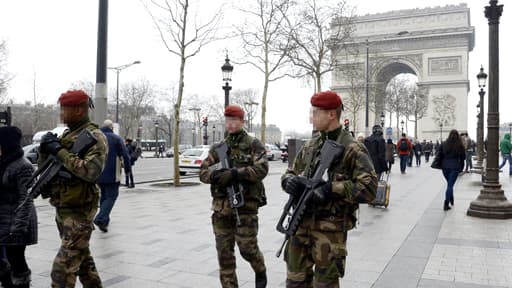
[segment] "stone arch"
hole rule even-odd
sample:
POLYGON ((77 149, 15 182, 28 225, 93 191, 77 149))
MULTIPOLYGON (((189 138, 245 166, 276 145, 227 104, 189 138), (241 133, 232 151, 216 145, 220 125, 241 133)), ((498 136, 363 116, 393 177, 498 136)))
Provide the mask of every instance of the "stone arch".
MULTIPOLYGON (((384 89, 390 79, 401 73, 410 73, 418 76, 418 85, 428 99, 428 108, 425 117, 418 121, 418 138, 438 140, 440 124, 446 129, 467 130, 467 98, 469 91, 469 81, 467 77, 468 55, 474 45, 474 27, 470 26, 470 11, 465 4, 439 7, 394 11, 355 17, 353 42, 347 43, 344 48, 333 53, 332 57, 336 64, 332 79, 332 89, 344 95, 354 95, 354 85, 358 90, 358 97, 366 98, 364 89, 377 91, 384 89), (350 69, 360 70, 360 74, 353 74, 359 81, 350 81, 346 72, 350 69), (454 106, 448 110, 454 112, 448 117, 442 113, 447 113, 442 106, 449 102, 454 106), (439 99, 450 98, 444 102, 439 99)), ((365 108, 356 112, 356 132, 365 132, 365 108)), ((374 104, 369 114, 370 126, 379 121, 379 100, 376 96, 374 104)))

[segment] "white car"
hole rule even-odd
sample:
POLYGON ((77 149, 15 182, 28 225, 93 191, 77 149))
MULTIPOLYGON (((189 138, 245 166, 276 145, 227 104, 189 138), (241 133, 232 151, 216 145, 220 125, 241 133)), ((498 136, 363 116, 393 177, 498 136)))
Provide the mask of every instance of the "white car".
POLYGON ((184 151, 179 157, 179 168, 180 170, 179 174, 183 176, 189 173, 199 173, 200 169, 200 165, 201 165, 203 160, 207 158, 209 149, 205 148, 192 148, 184 151))
POLYGON ((268 160, 273 161, 281 158, 282 151, 275 145, 271 144, 265 144, 266 153, 268 160))

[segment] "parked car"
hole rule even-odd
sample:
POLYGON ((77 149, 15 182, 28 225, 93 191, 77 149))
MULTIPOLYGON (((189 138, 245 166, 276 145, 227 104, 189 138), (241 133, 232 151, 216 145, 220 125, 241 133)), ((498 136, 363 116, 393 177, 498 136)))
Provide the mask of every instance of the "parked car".
POLYGON ((37 163, 39 152, 38 153, 40 143, 33 143, 35 144, 30 144, 25 146, 22 148, 24 152, 24 156, 30 163, 35 164, 37 163))
POLYGON ((179 168, 180 170, 179 174, 183 176, 189 173, 199 173, 200 169, 200 165, 201 165, 203 160, 207 158, 209 149, 205 148, 192 148, 184 151, 179 157, 179 168))
POLYGON ((266 153, 268 160, 273 161, 281 158, 282 151, 275 145, 271 144, 265 144, 266 153))
POLYGON ((165 156, 169 158, 172 157, 173 157, 174 153, 174 148, 172 147, 168 149, 165 151, 165 156))

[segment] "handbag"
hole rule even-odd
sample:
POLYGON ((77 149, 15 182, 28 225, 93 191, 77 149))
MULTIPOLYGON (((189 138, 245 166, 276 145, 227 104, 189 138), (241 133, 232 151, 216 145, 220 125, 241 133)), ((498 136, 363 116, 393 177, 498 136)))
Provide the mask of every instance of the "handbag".
POLYGON ((440 153, 437 153, 432 162, 431 167, 431 168, 436 169, 442 169, 442 159, 440 155, 440 153))

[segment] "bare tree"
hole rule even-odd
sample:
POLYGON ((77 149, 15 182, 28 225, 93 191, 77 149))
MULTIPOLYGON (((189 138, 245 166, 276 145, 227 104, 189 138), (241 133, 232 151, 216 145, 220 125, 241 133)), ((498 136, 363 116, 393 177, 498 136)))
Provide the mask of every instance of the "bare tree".
MULTIPOLYGON (((219 11, 209 18, 204 22, 199 23, 199 17, 195 17, 195 23, 191 24, 191 19, 189 19, 189 15, 191 8, 189 4, 189 0, 150 0, 151 8, 148 2, 143 2, 146 9, 151 16, 159 32, 162 41, 169 52, 177 56, 180 61, 179 69, 178 92, 174 116, 174 155, 178 155, 180 112, 184 89, 184 81, 186 61, 190 58, 198 54, 203 47, 215 40, 215 34, 217 27, 222 15, 219 11), (160 13, 165 14, 160 17, 154 14, 151 9, 152 6, 160 13)), ((178 157, 174 157, 174 185, 179 187, 180 181, 178 157)))
POLYGON ((292 76, 298 78, 305 78, 313 81, 315 93, 322 91, 322 77, 331 72, 335 68, 335 64, 331 60, 332 52, 340 49, 344 49, 344 43, 349 40, 353 32, 354 27, 352 19, 353 17, 353 9, 349 6, 345 0, 334 3, 328 0, 299 0, 294 2, 294 8, 292 13, 288 13, 285 17, 287 24, 285 28, 285 32, 291 39, 291 45, 284 50, 294 66, 294 72, 292 76))
POLYGON ((344 108, 348 115, 352 118, 351 122, 353 125, 353 131, 358 131, 357 122, 358 124, 358 114, 363 108, 365 104, 365 97, 363 97, 365 89, 364 84, 365 86, 364 74, 363 76, 364 69, 362 69, 362 63, 358 64, 348 64, 344 65, 338 69, 342 73, 344 77, 348 82, 349 88, 348 95, 345 95, 343 100, 344 104, 344 108))
POLYGON ((283 26, 285 24, 284 19, 290 4, 290 0, 254 0, 247 1, 249 8, 239 8, 247 17, 243 25, 238 27, 242 42, 245 60, 240 64, 249 64, 262 73, 264 77, 261 104, 261 131, 260 140, 265 144, 266 112, 266 104, 269 87, 269 83, 285 77, 286 73, 281 69, 286 65, 289 60, 286 56, 290 38, 284 31, 283 26))
POLYGON ((417 132, 418 120, 419 120, 426 116, 426 114, 428 107, 428 99, 427 95, 428 91, 424 89, 419 89, 417 85, 410 85, 407 90, 408 95, 406 103, 407 110, 406 115, 408 121, 414 122, 414 134, 417 139, 418 135, 418 130, 417 132))
POLYGON ((95 83, 89 80, 87 80, 83 79, 72 83, 71 82, 70 89, 77 90, 82 90, 87 93, 90 97, 94 99, 95 91, 95 83))
POLYGON ((406 107, 405 102, 408 97, 407 84, 407 80, 403 78, 399 77, 393 77, 388 84, 386 88, 385 95, 385 111, 389 112, 390 122, 391 124, 393 113, 396 117, 397 139, 400 138, 399 132, 400 130, 399 124, 400 120, 400 116, 405 116, 406 107))
POLYGON ((141 123, 141 118, 145 115, 156 115, 153 105, 155 97, 156 98, 154 85, 147 80, 143 79, 135 82, 128 83, 124 85, 123 84, 120 102, 120 133, 122 137, 127 138, 125 137, 136 138, 137 130, 141 123))
POLYGON ((5 103, 7 100, 7 91, 9 82, 12 78, 12 75, 6 70, 7 60, 7 43, 4 41, 0 41, 0 104, 5 103))
POLYGON ((259 102, 257 102, 259 92, 255 89, 250 88, 248 89, 235 90, 230 96, 232 100, 232 103, 236 104, 244 108, 247 116, 248 124, 248 128, 252 128, 249 125, 252 124, 253 120, 257 114, 258 110, 259 102), (252 107, 256 105, 256 108, 252 107))

